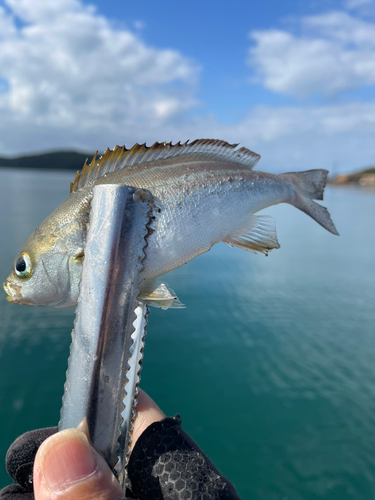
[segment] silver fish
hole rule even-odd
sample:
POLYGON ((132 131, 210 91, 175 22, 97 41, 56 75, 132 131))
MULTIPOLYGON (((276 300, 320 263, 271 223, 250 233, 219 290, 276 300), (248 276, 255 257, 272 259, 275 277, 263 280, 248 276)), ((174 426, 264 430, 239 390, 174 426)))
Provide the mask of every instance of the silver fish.
POLYGON ((250 150, 218 140, 199 139, 189 144, 156 143, 150 147, 136 144, 130 150, 117 146, 113 150, 107 149, 103 156, 86 164, 71 185, 71 195, 29 237, 15 259, 13 269, 3 286, 8 295, 7 300, 25 305, 64 307, 76 304, 77 300, 86 240, 93 187, 98 184, 122 184, 147 189, 153 194, 155 206, 155 218, 152 225, 153 233, 149 236, 142 278, 140 298, 150 304, 165 308, 181 306, 174 293, 163 283, 159 283, 156 278, 178 267, 210 249, 214 244, 221 242, 253 252, 266 254, 274 248, 279 248, 274 221, 271 217, 253 215, 266 207, 280 203, 289 203, 306 213, 333 234, 338 234, 327 210, 312 200, 322 200, 328 171, 322 169, 276 175, 252 170, 260 156, 250 150))

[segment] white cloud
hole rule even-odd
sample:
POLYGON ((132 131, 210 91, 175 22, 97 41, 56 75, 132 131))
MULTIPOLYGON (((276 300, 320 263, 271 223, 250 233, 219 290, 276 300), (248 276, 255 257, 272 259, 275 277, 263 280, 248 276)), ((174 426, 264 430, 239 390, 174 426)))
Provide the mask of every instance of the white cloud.
MULTIPOLYGON (((28 23, 33 22, 41 22, 43 23, 52 21, 55 22, 60 16, 64 16, 68 12, 78 12, 83 10, 81 3, 77 0, 58 0, 51 2, 36 0, 33 2, 29 0, 5 0, 5 4, 9 7, 16 16, 23 21, 28 23)), ((93 13, 93 6, 86 9, 86 10, 93 13)))
POLYGON ((6 12, 4 8, 0 5, 0 41, 3 39, 9 39, 16 34, 16 29, 14 25, 13 21, 10 15, 6 12))
POLYGON ((354 46, 354 50, 364 50, 366 49, 375 50, 375 24, 363 20, 352 16, 345 12, 339 11, 334 11, 322 15, 310 16, 302 18, 302 24, 306 31, 311 33, 312 37, 322 36, 342 44, 343 46, 351 44, 354 46))
POLYGON ((373 0, 347 0, 345 3, 345 7, 349 9, 354 9, 359 8, 365 6, 371 5, 373 2, 373 0))
MULTIPOLYGON (((274 172, 331 167, 333 162, 338 162, 341 171, 348 171, 375 162, 375 102, 339 104, 317 107, 298 104, 288 107, 258 106, 249 110, 245 118, 235 123, 223 124, 214 116, 190 112, 197 105, 196 94, 199 70, 196 63, 174 50, 160 50, 149 46, 137 35, 120 25, 116 27, 90 7, 76 0, 6 0, 4 8, 0 6, 0 155, 60 148, 99 150, 126 142, 129 147, 135 142, 176 141, 206 137, 219 138, 248 147, 263 155, 258 168, 274 172)), ((351 50, 361 57, 367 50, 372 57, 375 44, 373 26, 344 13, 331 13, 326 15, 303 18, 301 24, 304 35, 299 37, 282 30, 259 32, 253 60, 259 63, 259 75, 270 89, 300 94, 314 88, 326 94, 347 86, 347 66, 340 72, 331 50, 336 50, 338 59, 351 50), (329 73, 331 64, 334 72, 327 75, 319 67, 323 56, 328 58, 324 67, 329 73)), ((352 79, 363 82, 357 73, 352 79)), ((367 74, 371 74, 370 63, 367 74)))
POLYGON ((219 137, 233 143, 241 142, 241 145, 248 147, 263 156, 257 168, 271 172, 294 171, 321 168, 331 169, 333 163, 338 164, 337 171, 351 171, 370 164, 375 165, 375 149, 374 145, 375 129, 375 102, 343 104, 317 107, 307 106, 275 107, 258 106, 249 111, 248 115, 239 123, 228 125, 218 123, 213 117, 195 121, 183 127, 184 137, 219 137))
POLYGON ((160 50, 147 46, 137 35, 126 29, 117 29, 104 17, 97 14, 94 7, 84 5, 77 0, 5 0, 6 8, 0 7, 0 79, 8 83, 10 91, 0 94, 0 149, 2 153, 10 153, 18 149, 31 150, 65 146, 93 149, 93 140, 97 140, 96 147, 100 148, 117 141, 123 142, 127 135, 133 136, 137 129, 156 129, 179 116, 197 104, 194 97, 199 69, 196 63, 174 50, 160 50), (21 27, 15 23, 16 19, 21 20, 21 27))
POLYGON ((255 31, 250 34, 255 44, 249 51, 249 63, 256 71, 255 78, 267 88, 273 91, 303 97, 310 94, 319 93, 327 97, 332 97, 339 93, 375 84, 375 24, 354 17, 344 12, 331 12, 323 15, 304 17, 301 21, 302 36, 297 36, 289 32, 281 30, 271 30, 255 31))
POLYGON ((146 23, 141 20, 135 20, 133 23, 134 28, 137 30, 144 30, 146 27, 146 23))

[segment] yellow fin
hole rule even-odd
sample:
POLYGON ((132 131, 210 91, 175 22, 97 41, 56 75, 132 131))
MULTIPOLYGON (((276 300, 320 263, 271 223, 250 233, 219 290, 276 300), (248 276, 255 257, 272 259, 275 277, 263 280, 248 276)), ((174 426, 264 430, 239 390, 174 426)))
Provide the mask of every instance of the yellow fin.
POLYGON ((261 253, 267 256, 269 251, 280 248, 280 246, 277 238, 275 222, 273 217, 269 216, 253 216, 251 219, 250 224, 246 229, 242 228, 241 232, 237 232, 232 234, 223 241, 230 246, 234 246, 255 253, 261 253))
POLYGON ((130 149, 124 147, 116 146, 112 151, 108 148, 100 158, 94 157, 90 164, 86 162, 81 173, 78 173, 71 187, 71 193, 106 175, 106 174, 132 166, 158 160, 181 156, 189 154, 209 155, 245 165, 252 169, 261 157, 252 151, 244 147, 237 149, 238 144, 230 144, 224 141, 209 139, 200 139, 189 143, 189 141, 182 144, 179 142, 175 144, 163 142, 161 143, 155 142, 152 146, 148 147, 144 144, 136 144, 130 149))

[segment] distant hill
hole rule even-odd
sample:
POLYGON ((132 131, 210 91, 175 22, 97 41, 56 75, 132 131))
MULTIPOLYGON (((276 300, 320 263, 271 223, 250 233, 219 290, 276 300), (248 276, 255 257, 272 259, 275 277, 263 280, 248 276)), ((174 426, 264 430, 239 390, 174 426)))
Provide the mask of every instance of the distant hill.
POLYGON ((87 158, 91 161, 94 153, 83 153, 67 151, 54 152, 9 158, 0 157, 0 167, 32 168, 58 170, 66 169, 73 170, 81 170, 87 158))
POLYGON ((351 174, 340 174, 336 176, 332 179, 330 181, 331 184, 340 185, 355 184, 364 187, 375 187, 375 166, 371 166, 367 168, 360 171, 355 172, 351 174))

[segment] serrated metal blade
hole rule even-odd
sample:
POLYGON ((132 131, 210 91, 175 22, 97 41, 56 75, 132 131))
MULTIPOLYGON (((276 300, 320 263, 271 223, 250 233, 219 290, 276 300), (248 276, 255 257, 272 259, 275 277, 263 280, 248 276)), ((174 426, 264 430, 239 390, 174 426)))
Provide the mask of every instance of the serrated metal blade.
POLYGON ((100 452, 117 476, 124 487, 125 481, 124 466, 126 465, 132 426, 132 414, 139 381, 139 365, 142 354, 147 307, 138 303, 139 287, 139 274, 143 267, 144 251, 150 222, 152 197, 149 192, 128 186, 101 185, 94 188, 88 233, 75 321, 59 426, 60 430, 79 426, 84 428, 96 450, 100 452), (130 419, 125 413, 130 408, 130 419))
POLYGON ((127 381, 125 388, 125 396, 123 402, 124 409, 122 413, 122 423, 120 427, 121 432, 119 440, 119 461, 115 467, 117 476, 125 491, 126 484, 131 489, 130 483, 127 483, 127 467, 130 455, 130 446, 132 439, 133 426, 136 414, 137 399, 139 390, 140 376, 142 366, 143 354, 149 310, 147 305, 139 303, 136 311, 137 318, 133 324, 134 330, 132 337, 133 343, 130 349, 131 356, 128 362, 129 369, 126 375, 127 381))

